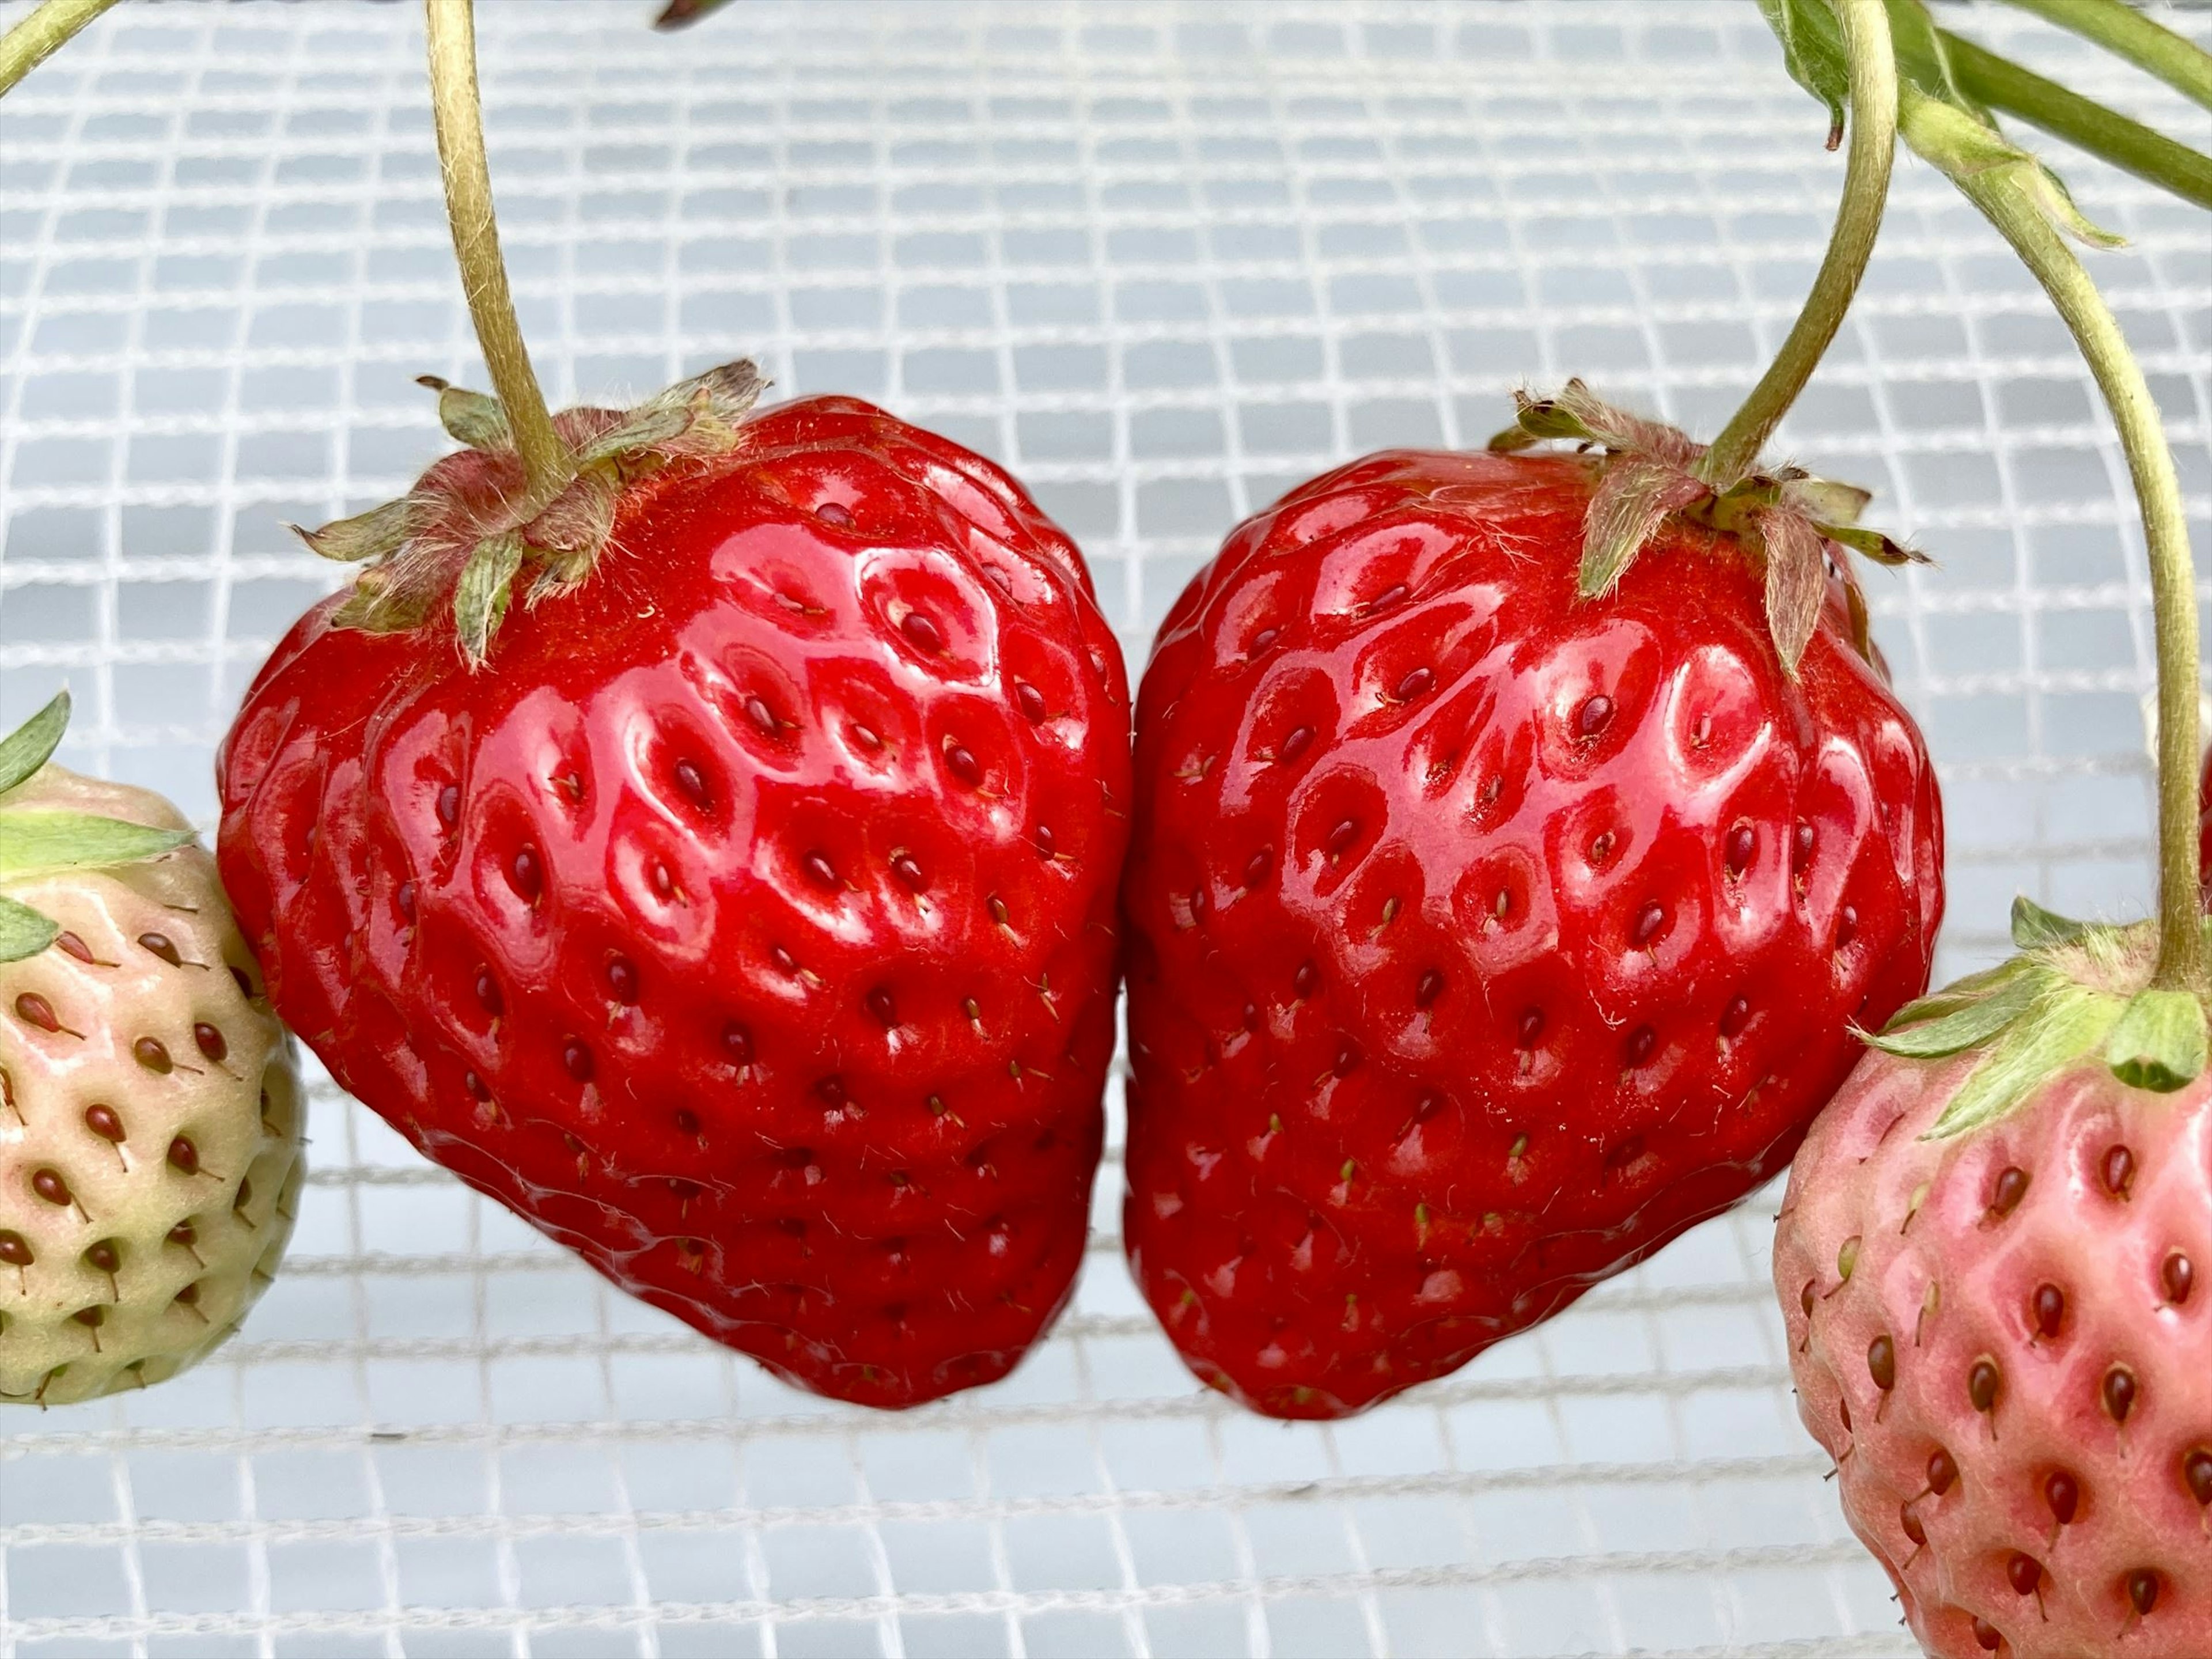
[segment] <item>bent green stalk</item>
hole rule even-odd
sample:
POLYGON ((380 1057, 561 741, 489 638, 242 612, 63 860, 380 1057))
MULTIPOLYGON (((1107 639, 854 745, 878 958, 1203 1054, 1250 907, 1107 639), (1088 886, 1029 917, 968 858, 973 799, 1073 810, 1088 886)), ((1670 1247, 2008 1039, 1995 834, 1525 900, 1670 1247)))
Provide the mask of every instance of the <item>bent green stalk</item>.
POLYGON ((118 0, 46 0, 0 40, 0 96, 12 89, 24 76, 115 3, 118 0))
POLYGON ((1698 464, 1698 477, 1714 488, 1723 490, 1743 478, 1824 356, 1850 307, 1866 269, 1884 213, 1894 153, 1899 92, 1895 58, 1884 0, 1839 0, 1838 9, 1849 67, 1850 137, 1846 179, 1830 242, 1802 311, 1773 362, 1698 464))
POLYGON ((1994 111, 2014 116, 2168 191, 2197 206, 2212 210, 2212 158, 1959 36, 1944 32, 1941 36, 1960 89, 1994 111))
POLYGON ((2116 319, 2076 254, 2008 167, 1954 172, 1958 185, 2008 240, 2045 289, 2075 340, 2114 421, 2137 497, 2150 566, 2157 662, 2160 947, 2151 986, 2203 996, 2207 991, 2197 868, 2199 732, 2199 653, 2194 572, 2179 483, 2156 404, 2116 319))
POLYGON ((2008 0, 2008 3, 2035 14, 2103 47, 2169 84, 2197 101, 2212 108, 2212 57, 2183 36, 2152 20, 2121 0, 2008 0))
POLYGON ((434 112, 449 222, 463 285, 481 349, 525 469, 528 493, 533 501, 549 501, 574 472, 573 459, 555 428, 515 315, 498 234, 483 138, 477 75, 472 0, 425 0, 434 112))

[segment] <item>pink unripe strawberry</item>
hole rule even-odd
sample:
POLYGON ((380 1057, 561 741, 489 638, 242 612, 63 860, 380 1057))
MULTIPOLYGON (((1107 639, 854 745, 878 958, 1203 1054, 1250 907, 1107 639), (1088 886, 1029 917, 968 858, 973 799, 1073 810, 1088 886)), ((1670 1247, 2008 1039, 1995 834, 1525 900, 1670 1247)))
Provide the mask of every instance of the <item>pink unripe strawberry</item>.
POLYGON ((0 1399, 56 1406, 161 1380, 192 1364, 231 1334, 270 1279, 287 1242, 301 1179, 301 1094, 289 1037, 270 1009, 257 967, 217 883, 213 862, 173 805, 149 792, 78 775, 46 763, 67 718, 65 696, 0 744, 0 1399))

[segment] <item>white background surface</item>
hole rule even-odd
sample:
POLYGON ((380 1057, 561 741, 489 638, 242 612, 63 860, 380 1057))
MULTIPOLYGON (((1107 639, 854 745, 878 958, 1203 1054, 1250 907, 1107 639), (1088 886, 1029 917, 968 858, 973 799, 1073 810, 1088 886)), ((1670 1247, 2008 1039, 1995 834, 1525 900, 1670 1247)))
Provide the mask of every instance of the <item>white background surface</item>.
MULTIPOLYGON (((0 1420, 0 1654, 1578 1654, 1907 1655, 1882 1578, 1848 1537, 1795 1410, 1764 1277, 1771 1195, 1442 1383, 1338 1426, 1266 1424, 1197 1391, 1141 1310, 1118 1258, 1119 1164, 1103 1172, 1092 1256, 1073 1315, 1009 1382, 896 1419, 802 1397, 617 1293, 437 1172, 325 1085, 313 1106, 314 1173, 289 1272, 219 1361, 143 1396, 0 1420)), ((1709 436, 1782 336, 1817 259, 1842 168, 1747 0, 1162 5, 750 0, 679 38, 647 32, 648 0, 485 0, 482 45, 494 173, 523 317, 555 399, 620 402, 710 362, 754 354, 784 392, 862 394, 1012 464, 1085 547, 1133 665, 1170 599, 1235 520, 1314 471, 1386 443, 1476 444, 1507 419, 1509 388, 1574 374, 1709 436)), ((482 383, 443 229, 414 6, 129 4, 0 105, 0 720, 13 725, 67 679, 81 712, 64 760, 161 787, 208 818, 211 752, 246 678, 289 621, 334 578, 283 533, 397 494, 442 446, 418 372, 482 383)), ((1816 470, 1875 488, 1875 520, 1917 537, 1942 568, 1870 578, 1881 643, 1942 764, 1953 846, 1946 973, 1987 957, 2014 890, 2077 913, 2140 914, 2147 896, 2147 591, 2120 459, 2061 330, 1996 240, 1927 168, 1905 162, 1869 288, 1783 445, 1816 470)), ((2067 163, 2084 206, 2134 244, 2095 261, 2166 410, 2201 550, 2212 544, 2212 234, 2206 218, 2094 165, 2067 163)), ((2208 143, 2212 122, 2011 12, 1950 12, 1958 25, 2208 143)))

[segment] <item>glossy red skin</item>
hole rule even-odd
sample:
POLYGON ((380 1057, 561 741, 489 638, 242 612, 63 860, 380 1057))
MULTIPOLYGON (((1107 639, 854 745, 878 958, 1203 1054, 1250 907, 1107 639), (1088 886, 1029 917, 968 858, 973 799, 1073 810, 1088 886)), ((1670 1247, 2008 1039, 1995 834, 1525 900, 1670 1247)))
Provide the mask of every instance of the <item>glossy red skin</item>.
POLYGON ((1124 890, 1133 1068, 1126 1238, 1140 1286, 1199 1376, 1275 1416, 1340 1416, 1455 1369, 1742 1197, 1782 1168, 1860 1051, 1848 1024, 1876 1024, 1925 988, 1942 904, 1940 805, 1921 738, 1875 671, 1850 647, 1840 583, 1792 685, 1765 635, 1759 581, 1737 550, 1703 529, 1662 531, 1610 599, 1577 602, 1573 575, 1595 467, 1574 458, 1387 453, 1313 482, 1237 529, 1167 617, 1139 695, 1136 823, 1124 890), (1727 864, 1737 824, 1755 838, 1741 875, 1727 864), (1291 762, 1272 758, 1300 726, 1315 736, 1291 762), (1793 869, 1797 825, 1813 828, 1811 856, 1793 869), (1728 1037, 1722 1023, 1740 995, 1747 1011, 1728 1037))
POLYGON ((508 615, 484 672, 463 670, 448 624, 382 636, 331 628, 326 602, 297 623, 252 686, 219 760, 221 870, 281 1013, 344 1085, 432 1158, 526 1217, 619 1284, 809 1389, 884 1407, 915 1404, 1006 1373, 1064 1304, 1084 1250, 1116 987, 1114 890, 1127 840, 1128 701, 1119 656, 1076 550, 1000 469, 862 403, 813 398, 753 417, 732 457, 661 477, 626 501, 607 554, 580 591, 508 615))

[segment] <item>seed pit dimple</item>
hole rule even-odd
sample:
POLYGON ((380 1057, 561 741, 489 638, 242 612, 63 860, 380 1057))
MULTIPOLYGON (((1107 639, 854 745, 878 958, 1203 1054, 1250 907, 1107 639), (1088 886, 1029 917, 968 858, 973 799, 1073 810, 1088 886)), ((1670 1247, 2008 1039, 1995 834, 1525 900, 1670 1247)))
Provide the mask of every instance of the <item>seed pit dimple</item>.
POLYGON ((2159 1601, 2162 1584, 2160 1574, 2154 1569, 2140 1568, 2131 1571, 2127 1577, 2127 1591, 2131 1605, 2139 1615, 2147 1616, 2154 1610, 2159 1601))
POLYGON ((2071 1475, 2063 1471, 2056 1471, 2047 1477, 2043 1488, 2046 1504, 2057 1522, 2062 1526, 2070 1524, 2077 1512, 2080 1495, 2078 1484, 2071 1475))
POLYGON ((1996 1363, 1987 1356, 1976 1359, 1970 1370, 1967 1380, 1967 1391, 1970 1402, 1977 1412, 1985 1413, 1993 1410, 2001 1389, 2002 1376, 1996 1363))
POLYGON ((1296 994, 1301 999, 1310 997, 1318 987, 1319 976, 1317 965, 1309 959, 1297 969, 1294 975, 1293 984, 1296 994))
POLYGON ((1858 921, 1855 907, 1847 904, 1841 907, 1838 912, 1834 941, 1836 949, 1841 951, 1849 945, 1856 935, 1858 921))
POLYGON ((536 849, 527 843, 515 850, 509 865, 509 880, 514 890, 527 903, 535 903, 543 890, 543 867, 536 849))
POLYGON ((1666 913, 1663 906, 1656 901, 1646 903, 1638 914, 1632 927, 1632 942, 1639 946, 1648 944, 1660 931, 1665 923, 1666 913))
POLYGON ((2139 1390, 2136 1379, 2131 1370, 2124 1364, 2116 1364, 2108 1369, 2100 1385, 2100 1398, 2106 1413, 2117 1425, 2124 1425, 2137 1402, 2139 1390))
POLYGON ((836 871, 825 854, 817 849, 811 850, 802 857, 801 865, 806 874, 819 886, 834 889, 839 884, 836 871))
POLYGON ((1444 977, 1440 970, 1431 968, 1424 972, 1418 981, 1415 988, 1414 1001, 1417 1007, 1425 1009, 1434 1004, 1444 988, 1444 977))
POLYGON ((1895 1347, 1892 1338, 1887 1333, 1875 1336, 1866 1352, 1869 1375, 1877 1389, 1886 1393, 1894 1389, 1896 1378, 1895 1347))
POLYGON ((254 1000, 257 995, 251 979, 245 969, 234 966, 229 970, 242 995, 249 1000, 254 1000))
POLYGON ((2052 1339, 2057 1335, 2064 1317, 2065 1298, 2062 1291, 2055 1285, 2046 1282, 2038 1286, 2032 1297, 2032 1313, 2036 1329, 2045 1339, 2052 1339))
POLYGON ((702 1123, 696 1115, 689 1109, 678 1109, 673 1115, 674 1126, 679 1133, 688 1137, 699 1135, 702 1123))
POLYGON ((1646 1150, 1646 1140, 1642 1135, 1632 1135, 1607 1151, 1603 1162, 1608 1170, 1617 1170, 1627 1168, 1640 1159, 1646 1150))
POLYGON ((173 1063, 165 1046, 157 1039, 146 1036, 136 1040, 133 1045, 133 1054, 138 1064, 149 1071, 159 1075, 167 1075, 173 1069, 173 1063))
POLYGON ((1756 831, 1749 823, 1738 823, 1729 832, 1725 845, 1724 855, 1727 872, 1731 878, 1741 878, 1751 862, 1756 848, 1756 831))
POLYGON ((639 999, 640 978, 636 966, 625 956, 616 954, 609 958, 605 971, 609 993, 617 1002, 633 1006, 639 999))
POLYGON ((824 1103, 834 1107, 843 1105, 848 1098, 846 1085, 841 1075, 833 1073, 820 1078, 814 1085, 815 1092, 824 1103))
POLYGON ((2135 1159, 2131 1149, 2123 1145, 2115 1145, 2106 1151, 2102 1159, 2100 1173, 2105 1188, 2113 1196, 2124 1199, 2129 1197, 2135 1170, 2135 1159))
POLYGON ((417 921, 417 890, 416 883, 410 880, 399 884, 395 893, 397 907, 404 921, 411 927, 417 921))
POLYGON ((2187 1255, 2177 1249, 2168 1255, 2161 1267, 2161 1282, 2168 1301, 2177 1306, 2187 1304, 2193 1287, 2193 1265, 2187 1255))
POLYGON ((1248 888, 1257 885, 1268 874, 1273 860, 1273 848, 1268 847, 1263 847, 1254 853, 1248 861, 1243 876, 1244 884, 1248 888))
POLYGON ((221 1030, 209 1022, 197 1022, 193 1027, 195 1044, 204 1056, 212 1062, 221 1064, 228 1056, 228 1042, 221 1030))
POLYGON ((866 1010, 878 1023, 887 1029, 895 1026, 897 1022, 892 994, 887 987, 878 986, 868 992, 864 1000, 866 1010))
POLYGON ((564 1067, 574 1079, 580 1083, 588 1083, 595 1073, 594 1057, 590 1048, 580 1040, 571 1037, 562 1046, 562 1060, 564 1067))
POLYGON ((909 611, 899 623, 901 632, 917 650, 930 655, 941 653, 945 646, 943 635, 934 622, 927 616, 919 611, 909 611))
POLYGON ((1719 1024, 1720 1033, 1725 1038, 1732 1039, 1739 1035, 1747 1023, 1752 1010, 1747 998, 1740 994, 1731 1000, 1723 1012, 1719 1024))
POLYGON ((138 935, 137 944, 171 966, 182 966, 180 953, 173 940, 159 932, 148 932, 138 935))
POLYGON ((480 1005, 488 1014, 495 1018, 503 1014, 503 996, 495 979, 488 966, 480 966, 475 978, 473 989, 480 1005))
POLYGON ((465 1070, 463 1080, 465 1089, 473 1098, 481 1103, 490 1100, 490 1091, 480 1076, 472 1070, 465 1070))
POLYGON ((1047 716, 1048 710, 1044 696, 1035 686, 1024 681, 1017 680, 1014 688, 1015 702, 1021 714, 1033 724, 1042 722, 1047 716))
POLYGON ((1357 820, 1347 818, 1335 824, 1327 839, 1326 848, 1332 859, 1340 856, 1357 837, 1358 831, 1357 820))
POLYGON ((1546 1017, 1542 1010, 1530 1006, 1521 1014, 1518 1023, 1518 1035, 1520 1046, 1523 1050, 1533 1049, 1543 1032, 1546 1023, 1546 1017))
POLYGON ((2030 1179, 2027 1172, 2015 1166, 2004 1169, 1996 1178, 1990 1212, 1992 1217, 2000 1219, 2008 1216, 2017 1206, 2026 1194, 2030 1179))
POLYGON ((1656 1046, 1657 1034, 1652 1026, 1645 1024, 1634 1029, 1624 1045, 1624 1056, 1627 1066, 1632 1067, 1640 1066, 1649 1060, 1656 1046))
POLYGON ((457 784, 448 783, 441 787, 437 796, 435 805, 436 814, 442 826, 449 831, 457 827, 459 817, 460 793, 457 784))
POLYGON ((1593 738, 1601 732, 1609 723, 1614 712, 1613 700, 1602 694, 1596 694, 1585 700, 1577 711, 1577 727, 1579 735, 1585 738, 1593 738))
POLYGON ((697 763, 689 758, 678 760, 672 769, 672 776, 680 793, 697 809, 702 811, 711 809, 712 799, 704 773, 697 763))

